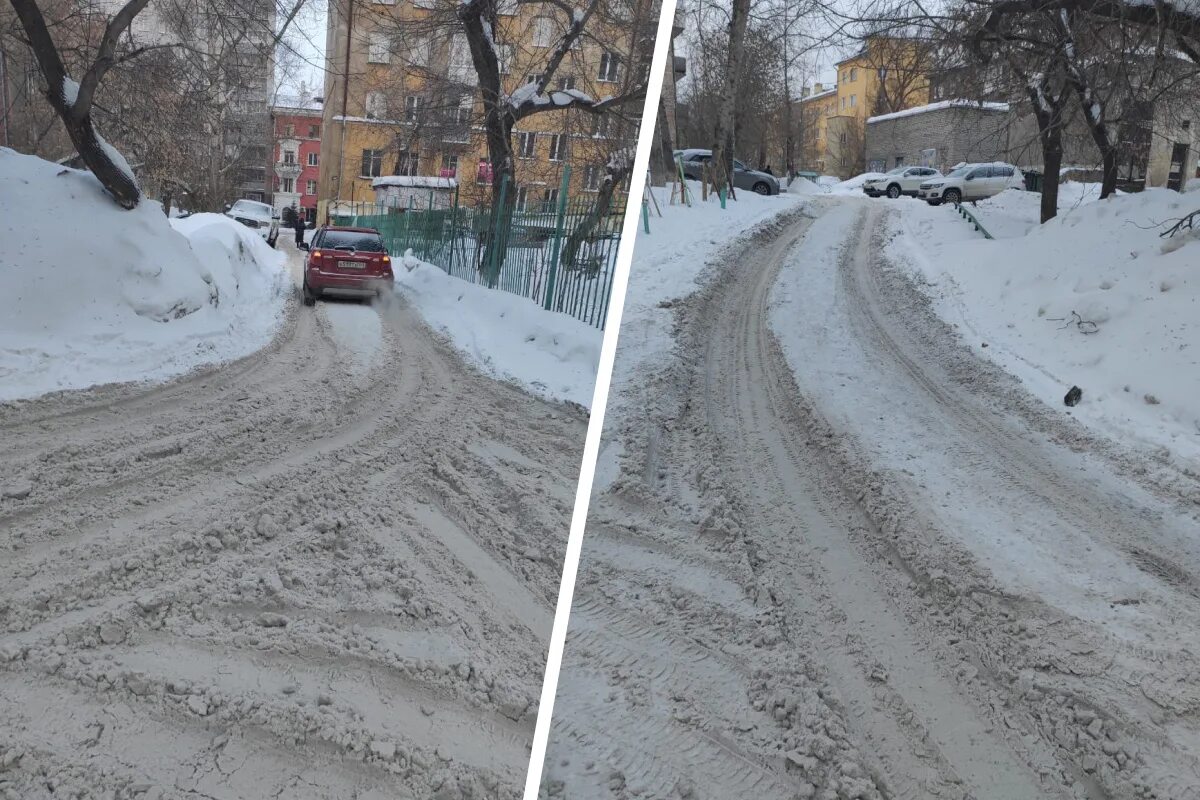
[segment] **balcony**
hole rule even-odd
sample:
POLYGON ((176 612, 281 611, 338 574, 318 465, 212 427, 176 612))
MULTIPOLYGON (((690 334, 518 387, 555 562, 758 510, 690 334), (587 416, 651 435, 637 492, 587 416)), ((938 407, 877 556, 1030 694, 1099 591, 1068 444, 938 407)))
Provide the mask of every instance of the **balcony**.
POLYGON ((282 179, 286 178, 297 179, 301 173, 303 168, 300 164, 294 161, 289 162, 281 161, 274 164, 274 171, 277 177, 282 179))

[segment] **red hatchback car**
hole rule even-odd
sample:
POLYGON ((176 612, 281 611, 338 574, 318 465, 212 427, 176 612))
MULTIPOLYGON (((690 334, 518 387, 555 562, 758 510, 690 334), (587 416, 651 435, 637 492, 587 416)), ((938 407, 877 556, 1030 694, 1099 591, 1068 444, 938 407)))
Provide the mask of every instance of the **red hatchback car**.
POLYGON ((321 295, 376 298, 393 287, 393 274, 391 260, 379 231, 368 228, 323 226, 314 234, 305 263, 303 283, 303 298, 305 305, 312 306, 321 295))

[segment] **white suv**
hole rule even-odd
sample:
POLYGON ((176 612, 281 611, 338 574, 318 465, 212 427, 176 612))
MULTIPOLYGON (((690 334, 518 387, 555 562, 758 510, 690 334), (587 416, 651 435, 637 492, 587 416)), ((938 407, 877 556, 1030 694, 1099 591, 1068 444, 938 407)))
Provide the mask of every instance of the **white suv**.
POLYGON ((1020 170, 1011 164, 997 162, 985 164, 965 164, 958 167, 943 178, 921 183, 917 196, 935 206, 943 202, 955 204, 965 201, 979 200, 994 196, 1010 188, 1024 188, 1024 177, 1020 170))
POLYGON ((234 219, 251 228, 256 229, 271 247, 275 247, 279 232, 279 216, 273 207, 265 203, 247 199, 239 199, 231 206, 227 206, 225 215, 234 219))
POLYGON ((902 195, 917 196, 920 186, 935 179, 943 177, 940 172, 929 167, 911 166, 899 166, 881 177, 869 179, 863 183, 862 189, 867 196, 874 197, 885 195, 894 200, 902 195))

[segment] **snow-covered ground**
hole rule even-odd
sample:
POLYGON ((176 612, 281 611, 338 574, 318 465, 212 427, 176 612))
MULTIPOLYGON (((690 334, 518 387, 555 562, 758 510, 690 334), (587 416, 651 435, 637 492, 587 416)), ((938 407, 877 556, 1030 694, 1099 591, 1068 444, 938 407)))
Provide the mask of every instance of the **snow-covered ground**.
MULTIPOLYGON (((675 302, 695 292, 703 274, 711 265, 711 256, 739 236, 786 211, 797 209, 803 194, 762 196, 743 191, 722 210, 715 196, 706 203, 700 200, 700 183, 688 181, 693 205, 670 205, 670 188, 652 188, 663 216, 651 216, 649 235, 640 230, 633 258, 619 338, 620 369, 615 369, 606 414, 614 420, 646 401, 637 385, 638 375, 661 366, 675 344, 672 333, 675 302)), ((617 430, 605 435, 597 466, 596 483, 600 487, 616 474, 616 461, 622 449, 617 430)))
POLYGON ((568 315, 546 310, 527 298, 481 286, 450 276, 438 267, 407 255, 394 259, 396 289, 403 294, 431 327, 445 335, 467 360, 495 379, 515 382, 540 397, 590 407, 598 365, 603 332, 568 315))
POLYGON ((240 358, 268 344, 281 323, 288 287, 282 254, 272 251, 259 236, 221 215, 204 214, 168 221, 158 204, 148 200, 132 211, 122 210, 106 196, 93 175, 0 148, 0 235, 6 243, 0 251, 0 402, 114 382, 161 381, 201 366, 240 358))
POLYGON ((1059 410, 1066 391, 1076 384, 1084 391, 1081 404, 1068 411, 1098 434, 1145 448, 1163 448, 1195 465, 1200 457, 1200 279, 1200 238, 1194 233, 1163 240, 1159 234, 1176 219, 1200 207, 1200 194, 1153 190, 1099 201, 1096 185, 1066 183, 1060 199, 1060 216, 1045 225, 1038 225, 1038 194, 1013 190, 977 204, 972 210, 997 239, 988 242, 949 208, 910 202, 895 203, 894 238, 886 256, 920 277, 940 316, 957 327, 966 345, 1020 378, 1029 391, 1059 410))

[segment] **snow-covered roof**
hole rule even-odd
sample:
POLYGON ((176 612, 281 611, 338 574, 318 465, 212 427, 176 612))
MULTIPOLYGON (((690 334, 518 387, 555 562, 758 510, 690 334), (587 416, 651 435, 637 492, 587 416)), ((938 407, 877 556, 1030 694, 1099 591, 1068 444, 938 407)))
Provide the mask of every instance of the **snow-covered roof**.
POLYGON ((290 96, 278 95, 275 100, 272 107, 277 110, 282 109, 307 111, 319 113, 323 111, 323 98, 316 96, 304 97, 294 95, 290 96))
POLYGON ((836 87, 816 93, 800 98, 801 102, 809 101, 824 98, 837 93, 837 87, 836 87))
POLYGON ((907 109, 900 111, 871 117, 867 119, 867 124, 948 109, 955 108, 966 108, 986 111, 1003 112, 1010 111, 1009 103, 977 101, 958 99, 952 99, 907 109))
POLYGON ((451 177, 425 176, 381 176, 373 179, 372 184, 373 188, 393 186, 397 187, 418 188, 451 189, 458 187, 456 179, 451 177))

